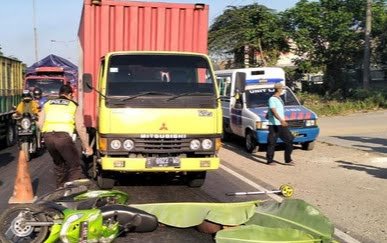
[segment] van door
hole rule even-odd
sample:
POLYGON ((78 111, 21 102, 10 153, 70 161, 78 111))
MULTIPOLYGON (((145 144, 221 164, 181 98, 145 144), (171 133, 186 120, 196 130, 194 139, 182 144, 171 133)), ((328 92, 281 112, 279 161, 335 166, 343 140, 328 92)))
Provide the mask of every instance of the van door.
POLYGON ((233 81, 234 79, 233 86, 234 90, 233 95, 234 95, 233 99, 235 101, 231 102, 230 115, 230 127, 234 134, 241 136, 243 136, 243 130, 242 113, 244 106, 243 97, 244 93, 244 89, 239 91, 237 86, 236 88, 236 81, 234 81, 238 78, 243 77, 246 79, 246 73, 244 72, 237 72, 233 74, 233 81))
POLYGON ((231 87, 231 75, 227 75, 229 76, 218 76, 217 80, 219 85, 219 89, 221 100, 222 109, 223 117, 223 126, 226 131, 230 133, 232 132, 230 128, 230 107, 231 87))

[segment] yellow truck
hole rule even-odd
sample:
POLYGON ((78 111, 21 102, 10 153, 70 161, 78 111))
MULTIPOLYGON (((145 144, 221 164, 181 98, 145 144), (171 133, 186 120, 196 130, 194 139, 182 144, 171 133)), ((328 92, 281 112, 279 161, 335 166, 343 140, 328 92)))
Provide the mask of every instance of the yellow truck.
POLYGON ((90 174, 97 179, 98 185, 102 188, 112 188, 119 173, 168 172, 173 175, 181 176, 187 181, 189 186, 198 187, 203 184, 207 171, 218 169, 220 161, 217 154, 221 145, 222 123, 221 105, 214 73, 207 52, 208 22, 209 5, 197 4, 100 0, 84 0, 82 15, 78 34, 81 48, 80 73, 84 74, 79 87, 79 102, 83 110, 85 121, 96 151, 91 165, 90 174))
POLYGON ((183 174, 190 187, 199 187, 203 184, 207 171, 218 169, 220 161, 217 155, 221 145, 222 121, 221 107, 215 78, 210 61, 207 56, 203 54, 182 52, 110 52, 101 60, 99 76, 94 77, 86 72, 83 76, 83 92, 92 92, 93 88, 99 94, 96 102, 97 114, 97 126, 95 130, 95 137, 97 153, 94 157, 92 167, 92 173, 101 188, 110 188, 114 186, 116 172, 169 172, 183 174))

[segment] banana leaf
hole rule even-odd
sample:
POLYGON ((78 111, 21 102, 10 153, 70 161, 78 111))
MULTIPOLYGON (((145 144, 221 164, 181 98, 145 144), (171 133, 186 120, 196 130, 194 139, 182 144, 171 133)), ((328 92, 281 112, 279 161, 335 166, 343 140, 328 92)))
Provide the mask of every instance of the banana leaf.
POLYGON ((315 208, 309 204, 299 199, 287 199, 280 203, 273 201, 253 201, 233 203, 170 203, 148 204, 141 204, 129 205, 147 212, 156 215, 160 223, 171 226, 183 228, 200 225, 205 220, 225 226, 235 226, 217 232, 216 237, 218 243, 238 242, 331 242, 334 229, 332 223, 315 208))
POLYGON ((129 205, 131 206, 140 209, 157 216, 158 221, 166 225, 183 228, 188 227, 196 226, 200 224, 205 220, 206 220, 223 225, 239 225, 248 221, 254 214, 259 201, 247 201, 249 202, 227 203, 170 203, 148 204, 141 204, 129 205))
POLYGON ((255 213, 245 225, 257 225, 274 228, 291 228, 300 230, 319 238, 324 242, 330 242, 332 239, 334 228, 333 224, 325 216, 321 214, 319 210, 302 200, 298 199, 286 199, 281 203, 274 202, 272 201, 263 203, 257 208, 255 213))
POLYGON ((267 243, 272 242, 289 242, 306 243, 321 242, 321 239, 316 239, 311 235, 299 230, 287 228, 272 228, 264 227, 256 225, 249 225, 247 226, 243 226, 224 229, 216 233, 215 239, 217 243, 243 243, 248 242, 250 243, 263 242, 267 243))

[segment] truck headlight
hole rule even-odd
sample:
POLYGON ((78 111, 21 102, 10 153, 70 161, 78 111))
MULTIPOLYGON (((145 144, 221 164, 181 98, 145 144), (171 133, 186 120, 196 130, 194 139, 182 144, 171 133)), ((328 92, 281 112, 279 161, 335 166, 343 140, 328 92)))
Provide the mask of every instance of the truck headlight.
POLYGON ((204 150, 208 150, 212 148, 213 147, 213 143, 212 140, 208 139, 204 139, 202 142, 202 147, 204 150))
POLYGON ((110 147, 115 150, 119 149, 121 146, 121 141, 116 139, 114 140, 112 140, 110 144, 110 147))
POLYGON ((132 140, 128 139, 124 141, 123 145, 124 149, 128 150, 129 151, 133 149, 134 147, 134 142, 132 140))
POLYGON ((26 118, 23 118, 21 121, 21 127, 25 130, 26 130, 30 129, 31 125, 31 123, 30 119, 26 118))
POLYGON ((259 122, 261 121, 257 122, 256 123, 256 129, 268 129, 268 121, 259 122))
POLYGON ((191 141, 190 144, 190 149, 193 150, 198 150, 200 148, 201 144, 199 140, 195 139, 191 141))
POLYGON ((316 126, 317 124, 316 120, 306 120, 305 125, 305 126, 309 127, 307 126, 316 126))

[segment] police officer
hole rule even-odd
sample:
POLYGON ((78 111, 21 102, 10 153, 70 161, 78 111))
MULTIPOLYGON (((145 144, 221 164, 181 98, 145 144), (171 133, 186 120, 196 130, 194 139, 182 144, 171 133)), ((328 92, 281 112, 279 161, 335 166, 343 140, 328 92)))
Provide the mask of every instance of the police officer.
POLYGON ((72 100, 73 91, 70 85, 62 85, 59 91, 59 97, 56 99, 48 100, 44 105, 39 117, 40 117, 39 121, 46 147, 53 159, 55 165, 54 169, 56 176, 57 187, 62 187, 65 182, 83 178, 84 176, 81 165, 81 161, 79 152, 72 138, 76 129, 79 136, 86 155, 90 155, 93 154, 93 150, 89 145, 88 137, 84 123, 81 111, 76 102, 72 100))

